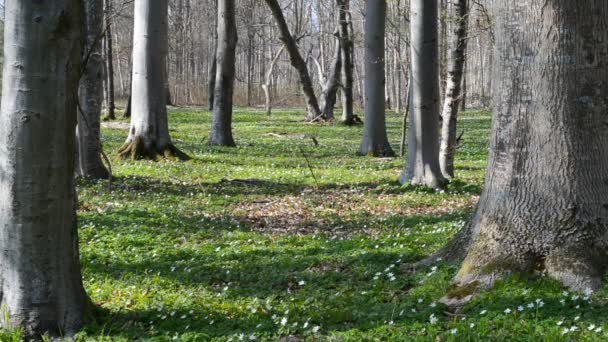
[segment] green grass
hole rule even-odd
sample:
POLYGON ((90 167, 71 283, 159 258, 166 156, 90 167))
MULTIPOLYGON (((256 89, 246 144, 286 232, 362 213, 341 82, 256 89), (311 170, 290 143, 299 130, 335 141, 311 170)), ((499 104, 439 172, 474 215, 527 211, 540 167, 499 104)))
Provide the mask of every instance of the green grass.
MULTIPOLYGON (((187 162, 129 162, 113 159, 114 183, 79 181, 81 255, 86 289, 98 307, 94 321, 79 334, 81 340, 129 341, 136 340, 222 341, 257 340, 276 341, 291 335, 301 340, 354 341, 432 341, 519 340, 523 341, 606 340, 608 311, 604 306, 608 293, 604 290, 590 299, 563 293, 563 289, 541 275, 528 279, 512 277, 474 300, 455 316, 445 314, 445 308, 436 303, 450 288, 450 280, 458 267, 439 263, 432 268, 409 272, 399 266, 425 257, 444 244, 466 222, 481 191, 487 155, 490 117, 487 112, 466 112, 459 121, 465 134, 457 155, 457 180, 441 193, 399 186, 396 181, 404 165, 404 158, 378 159, 356 156, 363 128, 302 123, 303 111, 279 111, 269 120, 260 111, 238 110, 235 114, 234 132, 239 148, 208 147, 205 143, 210 121, 209 113, 192 110, 172 110, 170 118, 174 143, 195 158, 187 162), (300 135, 316 136, 318 145, 300 135), (600 332, 588 328, 592 324, 605 330, 600 332), (267 133, 286 135, 282 139, 267 133), (561 332, 575 326, 577 331, 561 332)), ((114 154, 125 138, 125 130, 103 129, 103 147, 114 154)), ((398 151, 400 117, 392 113, 387 120, 392 147, 398 151)))

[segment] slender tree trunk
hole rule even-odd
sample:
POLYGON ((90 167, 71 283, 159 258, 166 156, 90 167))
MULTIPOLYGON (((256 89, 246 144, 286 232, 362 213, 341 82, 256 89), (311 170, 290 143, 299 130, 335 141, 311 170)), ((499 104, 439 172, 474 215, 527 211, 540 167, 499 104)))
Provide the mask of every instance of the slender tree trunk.
POLYGON ((491 149, 484 191, 471 226, 472 243, 456 280, 463 285, 490 286, 494 280, 513 272, 529 272, 542 266, 548 274, 573 290, 586 291, 600 288, 606 270, 608 245, 608 181, 608 126, 605 121, 608 110, 608 65, 605 61, 608 49, 608 3, 590 0, 535 2, 520 0, 500 0, 493 3, 496 37, 493 99, 494 117, 491 149))
POLYGON ((467 108, 467 74, 468 70, 467 63, 468 53, 467 55, 466 47, 465 49, 464 61, 463 70, 462 83, 461 92, 460 111, 465 111, 467 108))
POLYGON ((126 108, 125 106, 124 118, 131 118, 132 108, 132 97, 133 96, 129 95, 127 101, 126 108))
MULTIPOLYGON (((342 52, 340 40, 338 38, 334 56, 325 85, 323 87, 323 105, 322 110, 323 120, 334 120, 334 109, 337 99, 337 92, 340 86, 340 80, 342 65, 342 52)), ((338 36, 337 31, 335 36, 338 36)))
POLYGON ((365 105, 364 134, 359 154, 380 157, 388 157, 396 155, 390 146, 387 135, 385 116, 385 60, 386 0, 379 0, 377 1, 368 1, 366 5, 365 40, 365 105))
POLYGON ((82 54, 84 15, 81 0, 56 0, 41 3, 33 1, 6 1, 6 8, 3 86, 0 116, 0 249, 0 305, 8 315, 3 315, 2 327, 21 327, 29 338, 38 339, 44 332, 53 337, 72 337, 82 325, 84 314, 89 303, 82 284, 79 257, 75 206, 74 161, 78 84, 82 54))
POLYGON ((135 0, 134 11, 135 18, 133 52, 132 103, 131 125, 128 138, 119 151, 119 155, 123 158, 138 159, 142 158, 155 159, 161 157, 188 159, 187 155, 180 151, 172 144, 169 133, 166 103, 166 59, 168 47, 167 34, 167 0, 135 0))
POLYGON ((342 101, 343 105, 342 124, 351 125, 355 124, 354 110, 353 83, 354 85, 353 76, 353 49, 354 49, 349 27, 350 27, 350 0, 337 0, 338 4, 341 46, 342 54, 342 101))
POLYGON ((213 113, 213 120, 211 130, 208 141, 208 145, 231 146, 236 146, 232 134, 233 93, 234 89, 237 36, 236 17, 235 0, 218 0, 218 24, 217 31, 218 43, 216 56, 217 64, 213 113))
POLYGON ((449 28, 448 45, 447 73, 445 97, 442 114, 442 123, 441 140, 439 160, 442 174, 445 178, 450 179, 454 177, 454 158, 457 141, 457 116, 462 93, 461 89, 465 58, 467 28, 468 20, 468 5, 466 0, 448 0, 448 9, 451 17, 446 24, 449 28))
POLYGON ((265 77, 265 84, 261 85, 264 91, 266 100, 265 102, 266 116, 270 118, 272 111, 272 78, 276 65, 286 47, 283 45, 273 58, 269 67, 267 73, 265 77))
POLYGON ((105 118, 108 120, 115 120, 115 110, 114 87, 114 77, 113 48, 112 27, 110 15, 111 15, 113 11, 112 0, 105 0, 105 22, 106 28, 105 41, 106 83, 107 81, 106 94, 106 114, 105 118))
MULTIPOLYGON (((411 78, 405 78, 408 80, 406 87, 405 109, 402 120, 402 128, 400 144, 400 156, 403 157, 405 156, 407 140, 407 125, 411 107, 410 105, 411 97, 411 91, 412 85, 411 78)), ((409 72, 407 76, 409 77, 409 72)))
POLYGON ((209 111, 213 111, 214 106, 215 86, 216 77, 217 71, 217 62, 218 38, 217 34, 218 20, 218 0, 214 0, 214 6, 215 14, 214 19, 215 23, 213 33, 214 46, 213 47, 213 58, 211 63, 211 67, 209 71, 208 97, 208 107, 209 111))
POLYGON ((83 54, 84 70, 80 83, 79 92, 79 99, 80 111, 78 117, 77 135, 78 157, 76 170, 78 175, 82 177, 98 179, 105 179, 109 177, 109 173, 103 164, 101 158, 100 123, 103 89, 103 61, 100 40, 103 29, 103 0, 90 0, 85 2, 86 22, 86 36, 85 49, 83 54))
POLYGON ((441 173, 439 163, 439 114, 440 110, 439 87, 438 44, 438 32, 437 27, 438 5, 436 1, 420 0, 411 0, 410 5, 411 16, 410 20, 411 28, 411 83, 412 91, 408 153, 407 165, 400 179, 401 184, 408 183, 415 186, 425 186, 436 189, 444 186, 446 182, 441 173))
POLYGON ((321 112, 310 75, 307 64, 300 54, 296 40, 292 35, 287 24, 280 5, 277 0, 264 0, 270 8, 273 16, 278 26, 281 40, 284 44, 289 55, 292 66, 297 70, 304 95, 306 99, 308 114, 306 118, 307 121, 313 121, 321 119, 321 112))

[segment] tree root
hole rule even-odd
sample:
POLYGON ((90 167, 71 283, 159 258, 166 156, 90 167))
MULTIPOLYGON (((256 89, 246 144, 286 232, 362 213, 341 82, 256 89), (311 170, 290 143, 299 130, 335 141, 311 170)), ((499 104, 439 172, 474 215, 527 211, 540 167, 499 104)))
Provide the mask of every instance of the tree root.
POLYGON ((128 160, 138 160, 145 159, 152 160, 169 159, 185 161, 191 159, 189 156, 170 143, 162 149, 148 148, 141 137, 136 137, 131 141, 126 143, 118 150, 118 154, 121 159, 128 160))

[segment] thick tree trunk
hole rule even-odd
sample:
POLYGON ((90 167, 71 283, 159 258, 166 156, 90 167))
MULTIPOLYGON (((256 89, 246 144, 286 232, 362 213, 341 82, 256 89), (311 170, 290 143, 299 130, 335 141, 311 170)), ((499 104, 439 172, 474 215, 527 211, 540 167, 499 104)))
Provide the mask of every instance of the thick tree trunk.
POLYGON ((365 38, 365 105, 364 134, 359 154, 380 157, 388 157, 396 155, 389 144, 386 130, 385 107, 385 42, 386 20, 386 0, 379 0, 377 1, 368 1, 366 7, 365 38))
POLYGON ((284 44, 289 55, 291 63, 298 73, 303 92, 306 99, 308 114, 306 118, 307 121, 313 121, 321 119, 321 112, 309 72, 307 64, 300 54, 296 40, 291 33, 285 19, 280 5, 277 0, 264 0, 270 8, 273 16, 278 26, 281 40, 284 44))
POLYGON ((461 97, 461 88, 465 57, 466 41, 468 18, 468 5, 466 0, 448 0, 448 7, 450 14, 450 18, 447 24, 449 28, 448 45, 447 72, 446 87, 444 104, 442 114, 442 123, 441 140, 439 160, 441 171, 444 177, 450 179, 454 176, 454 158, 457 141, 457 118, 461 97))
POLYGON ((545 269, 549 275, 572 289, 582 291, 598 289, 601 285, 608 260, 608 180, 608 129, 606 118, 608 111, 608 24, 608 2, 588 0, 572 1, 551 0, 547 2, 500 0, 493 5, 496 37, 494 78, 494 121, 490 156, 484 190, 471 229, 473 240, 456 280, 463 285, 491 285, 495 279, 512 272, 529 272, 540 267, 545 269))
POLYGON ((79 92, 79 99, 80 111, 78 117, 77 135, 78 157, 76 170, 78 175, 85 178, 104 179, 109 178, 109 173, 103 164, 101 158, 100 122, 103 89, 103 59, 101 53, 100 35, 103 31, 103 0, 90 0, 85 3, 86 21, 86 46, 83 54, 84 70, 80 83, 79 92))
POLYGON ((56 0, 47 2, 23 1, 6 1, 6 10, 3 85, 0 121, 0 251, 0 306, 7 311, 10 322, 1 322, 2 326, 22 327, 29 337, 38 338, 45 333, 55 337, 72 335, 81 327, 88 302, 81 279, 75 209, 74 161, 78 84, 84 38, 81 34, 84 16, 81 0, 56 0))
POLYGON ((218 0, 218 21, 217 32, 218 42, 216 56, 217 66, 212 125, 208 141, 209 145, 229 146, 230 147, 236 146, 232 134, 232 123, 233 97, 235 74, 237 36, 236 17, 235 0, 218 0))
POLYGON ((105 51, 106 73, 106 96, 105 100, 106 114, 105 118, 108 120, 115 120, 115 107, 114 84, 113 42, 112 33, 112 25, 110 17, 113 11, 112 0, 105 0, 105 6, 104 10, 105 14, 105 26, 106 24, 105 33, 105 51))
POLYGON ((353 87, 354 82, 353 79, 353 44, 350 32, 350 0, 337 0, 339 13, 340 37, 341 41, 342 59, 342 102, 343 108, 342 119, 342 123, 348 125, 355 125, 353 87))
POLYGON ((408 183, 415 186, 425 186, 436 189, 444 186, 446 182, 441 173, 439 163, 439 117, 440 107, 439 90, 438 39, 437 21, 438 13, 438 5, 436 1, 420 0, 411 0, 410 4, 411 10, 411 68, 412 92, 410 116, 411 120, 409 136, 407 165, 400 179, 401 184, 408 183))
POLYGON ((167 34, 167 0, 135 0, 134 14, 135 18, 133 53, 132 100, 132 108, 131 125, 128 138, 118 154, 123 158, 138 159, 142 158, 155 159, 162 157, 185 159, 189 158, 184 153, 180 151, 172 144, 169 134, 166 101, 166 59, 168 47, 167 34))

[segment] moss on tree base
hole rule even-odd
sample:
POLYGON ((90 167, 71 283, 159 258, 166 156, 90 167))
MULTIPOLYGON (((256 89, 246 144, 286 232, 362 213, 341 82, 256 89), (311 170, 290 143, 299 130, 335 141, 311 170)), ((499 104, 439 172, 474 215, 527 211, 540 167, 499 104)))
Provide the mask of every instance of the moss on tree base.
POLYGON ((183 161, 192 159, 189 156, 170 143, 161 149, 158 149, 147 147, 142 138, 138 136, 131 141, 126 143, 118 150, 118 154, 121 159, 130 160, 139 160, 143 159, 154 160, 166 159, 181 160, 183 161))

